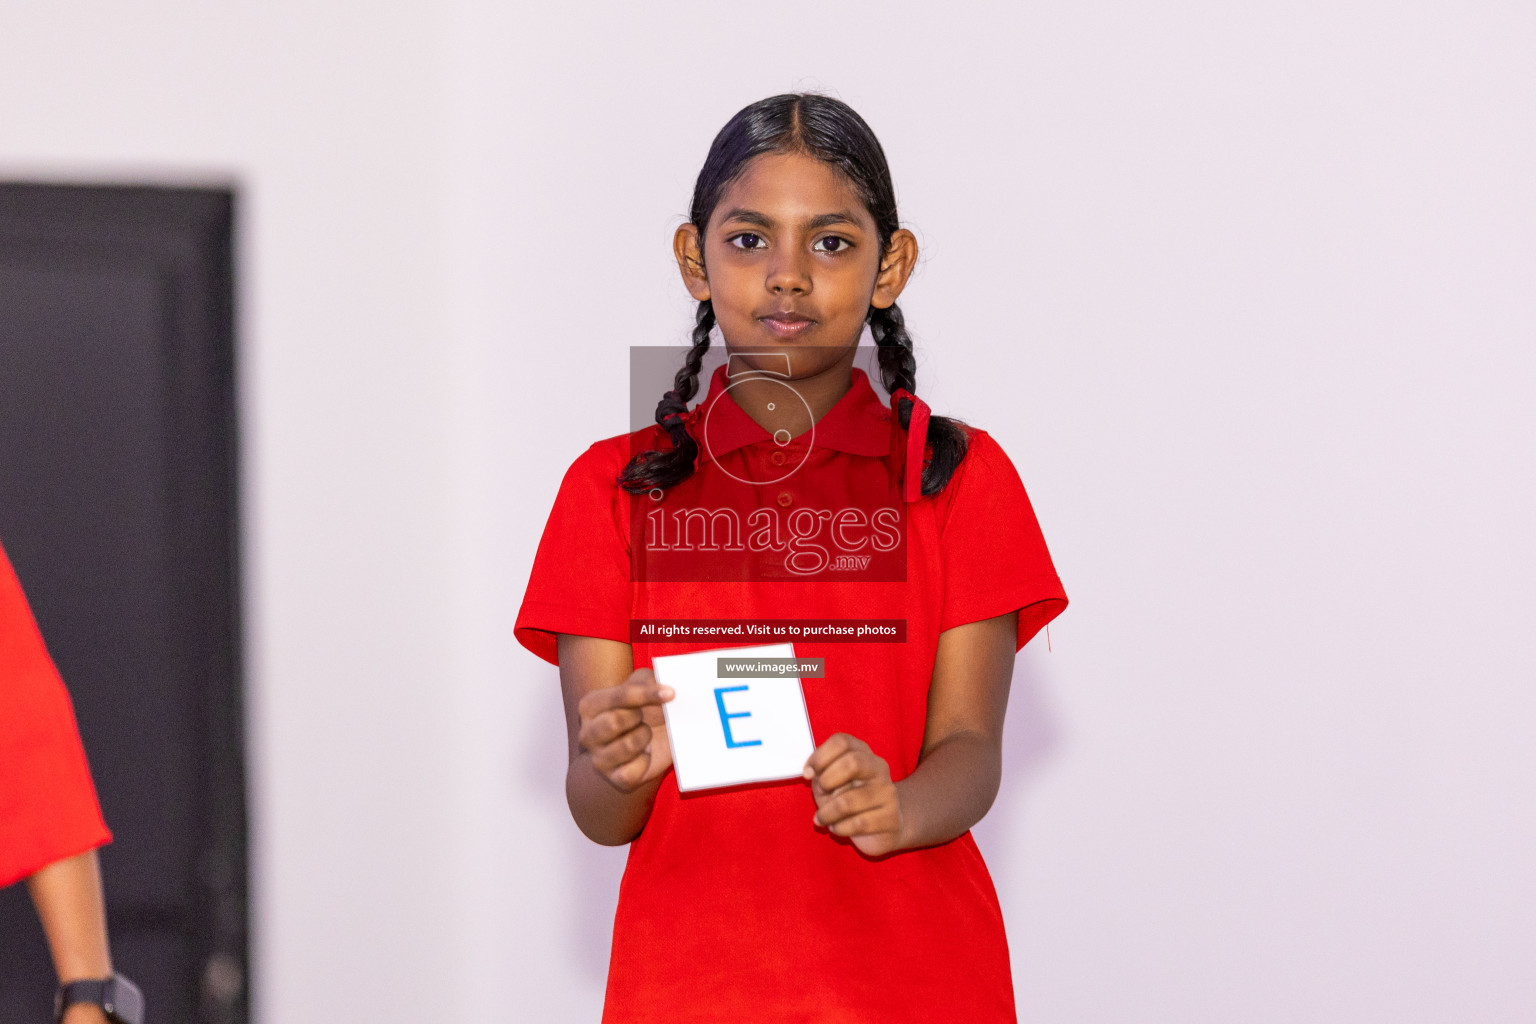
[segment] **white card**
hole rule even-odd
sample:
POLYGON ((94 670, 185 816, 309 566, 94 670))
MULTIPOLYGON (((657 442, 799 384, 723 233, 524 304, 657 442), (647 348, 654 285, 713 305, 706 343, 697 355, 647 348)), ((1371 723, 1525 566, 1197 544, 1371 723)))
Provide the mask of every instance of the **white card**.
POLYGON ((678 788, 686 791, 799 777, 814 746, 799 674, 789 676, 721 675, 719 659, 795 658, 792 643, 711 650, 653 658, 657 682, 675 690, 675 699, 663 704, 678 788))

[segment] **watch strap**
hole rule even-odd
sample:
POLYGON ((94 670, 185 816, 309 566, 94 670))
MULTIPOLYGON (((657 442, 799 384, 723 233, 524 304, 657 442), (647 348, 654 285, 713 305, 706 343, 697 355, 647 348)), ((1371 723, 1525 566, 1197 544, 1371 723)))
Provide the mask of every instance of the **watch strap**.
POLYGON ((55 1022, 60 1021, 68 1008, 73 1005, 87 1003, 101 1006, 109 1019, 117 1024, 143 1024, 144 998, 135 984, 122 975, 115 974, 106 979, 77 980, 63 985, 58 989, 55 1001, 55 1022))

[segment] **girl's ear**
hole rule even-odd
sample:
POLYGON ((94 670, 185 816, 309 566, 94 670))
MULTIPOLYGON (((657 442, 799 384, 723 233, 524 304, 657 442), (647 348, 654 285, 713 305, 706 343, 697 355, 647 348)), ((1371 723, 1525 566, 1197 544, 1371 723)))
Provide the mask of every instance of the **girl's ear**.
POLYGON ((917 242, 914 235, 907 229, 898 229, 893 235, 882 258, 870 304, 877 308, 888 308, 896 302, 915 266, 918 252, 917 242))
POLYGON ((710 299, 710 291, 705 270, 701 242, 696 226, 689 222, 679 226, 674 235, 674 252, 685 286, 695 300, 702 302, 710 299))

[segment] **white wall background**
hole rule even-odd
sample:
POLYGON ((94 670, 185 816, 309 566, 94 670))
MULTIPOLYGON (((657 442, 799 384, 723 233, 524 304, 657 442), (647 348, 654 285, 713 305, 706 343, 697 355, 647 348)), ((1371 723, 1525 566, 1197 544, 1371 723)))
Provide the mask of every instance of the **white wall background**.
POLYGON ((1023 1020, 1042 1022, 1519 1022, 1536 1018, 1536 695, 1536 471, 1536 63, 1536 15, 1523 3, 1049 4, 540 5, 91 3, 22 5, 0 7, 0 176, 84 180, 233 180, 242 187, 242 343, 259 1017, 263 1024, 332 1020, 596 1020, 621 854, 582 841, 563 808, 558 682, 509 633, 535 543, 562 470, 589 441, 626 429, 626 346, 681 341, 691 312, 667 252, 711 136, 740 105, 794 87, 830 90, 856 106, 880 134, 926 259, 902 301, 920 344, 919 385, 932 404, 991 429, 1021 468, 1073 605, 1018 661, 1003 796, 978 831, 1005 903, 1023 1020))

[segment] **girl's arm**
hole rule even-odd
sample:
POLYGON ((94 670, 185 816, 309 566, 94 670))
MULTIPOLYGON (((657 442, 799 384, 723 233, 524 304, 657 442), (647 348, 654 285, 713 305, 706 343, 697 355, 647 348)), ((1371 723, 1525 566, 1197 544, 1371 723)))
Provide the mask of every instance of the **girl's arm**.
POLYGON ((627 643, 561 633, 556 640, 570 751, 565 793, 574 819, 584 834, 602 845, 621 845, 635 839, 646 823, 663 775, 672 762, 661 704, 672 697, 671 689, 658 686, 650 669, 634 670, 632 648, 627 643))
MULTIPOLYGON (((96 850, 89 851, 50 863, 27 878, 28 888, 46 936, 60 985, 71 981, 105 979, 112 974, 99 865, 96 850)), ((65 1013, 64 1024, 104 1024, 106 1018, 100 1007, 78 1003, 65 1013)))
POLYGON ((917 768, 900 782, 892 783, 888 765, 862 741, 842 733, 832 736, 813 753, 806 768, 818 806, 814 823, 851 839, 861 851, 873 857, 901 849, 934 845, 954 839, 976 824, 991 806, 1000 784, 1002 731, 1016 648, 1018 612, 1013 613, 959 626, 940 633, 928 704, 923 748, 917 768))

